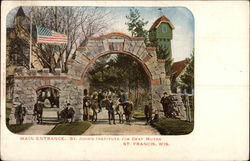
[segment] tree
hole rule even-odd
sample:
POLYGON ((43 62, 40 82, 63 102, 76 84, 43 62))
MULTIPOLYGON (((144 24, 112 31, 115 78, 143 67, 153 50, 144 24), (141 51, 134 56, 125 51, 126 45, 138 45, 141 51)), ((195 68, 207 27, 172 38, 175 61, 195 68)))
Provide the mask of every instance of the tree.
POLYGON ((122 54, 113 54, 110 56, 105 56, 98 59, 92 68, 88 71, 87 76, 91 87, 94 87, 94 89, 102 88, 105 89, 109 89, 114 91, 123 89, 127 90, 130 95, 130 99, 132 99, 134 103, 135 101, 135 106, 137 107, 139 103, 139 89, 145 89, 146 92, 149 88, 149 84, 148 77, 145 72, 142 66, 133 58, 129 56, 122 54))
MULTIPOLYGON (((59 46, 46 44, 37 44, 35 35, 33 37, 32 46, 33 54, 38 60, 42 67, 47 68, 52 72, 57 68, 61 68, 65 72, 67 72, 67 62, 71 57, 75 55, 77 49, 88 36, 91 36, 101 34, 105 28, 108 20, 106 18, 110 11, 106 10, 100 9, 96 7, 32 7, 31 10, 33 16, 32 21, 33 26, 39 26, 43 27, 62 33, 66 34, 68 38, 68 43, 59 46)), ((29 28, 22 28, 22 33, 23 31, 25 36, 24 40, 29 44, 25 48, 29 48, 30 33, 29 28)), ((29 16, 29 20, 31 19, 29 16)))
POLYGON ((162 47, 164 46, 160 46, 156 48, 157 58, 160 59, 164 59, 165 61, 165 70, 167 75, 169 75, 173 72, 171 71, 173 59, 171 58, 170 53, 166 54, 168 50, 169 49, 162 47))
POLYGON ((184 91, 185 88, 189 94, 190 93, 191 93, 194 88, 194 51, 193 51, 190 58, 186 58, 188 59, 188 63, 186 68, 184 74, 180 76, 180 79, 174 80, 172 87, 174 88, 178 87, 182 90, 180 91, 184 91))
POLYGON ((145 21, 143 18, 141 19, 140 13, 138 9, 133 8, 131 9, 130 10, 129 15, 126 15, 126 17, 128 20, 129 21, 125 23, 128 27, 128 29, 131 33, 132 36, 139 37, 145 37, 145 42, 148 42, 148 31, 143 28, 148 24, 148 21, 145 21))
MULTIPOLYGON (((67 72, 67 60, 73 56, 76 52, 77 47, 81 45, 84 40, 88 37, 97 34, 101 34, 103 30, 107 25, 106 18, 109 13, 109 11, 100 10, 99 8, 95 7, 91 8, 83 7, 45 7, 45 13, 42 8, 39 7, 41 13, 45 14, 43 15, 49 14, 49 16, 41 16, 44 20, 39 20, 35 23, 43 26, 48 27, 56 31, 61 33, 65 33, 68 37, 68 43, 63 45, 59 49, 59 57, 57 61, 53 60, 50 64, 56 67, 61 66, 64 71, 67 72), (42 24, 46 22, 48 24, 42 24), (53 65, 53 61, 55 62, 53 65)), ((50 57, 54 60, 54 55, 50 57)), ((39 17, 39 13, 37 16, 39 17)))
MULTIPOLYGON (((143 18, 141 19, 140 13, 138 9, 132 8, 131 8, 129 13, 130 14, 125 17, 129 20, 124 24, 128 25, 128 30, 130 31, 132 36, 139 37, 144 37, 145 39, 144 41, 147 47, 149 45, 148 32, 148 31, 143 28, 148 24, 148 21, 145 21, 143 18)), ((138 105, 139 89, 140 79, 137 78, 135 82, 136 82, 136 88, 135 92, 136 98, 136 106, 138 105)), ((135 73, 136 76, 141 77, 141 72, 140 68, 134 68, 132 72, 135 73)))
POLYGON ((104 57, 99 58, 94 65, 88 72, 87 76, 91 82, 92 86, 99 86, 100 84, 104 84, 110 86, 118 86, 122 89, 133 89, 137 88, 137 81, 138 79, 140 83, 139 86, 145 88, 149 87, 147 76, 144 70, 138 62, 132 58, 128 56, 121 54, 112 54, 112 56, 104 57), (135 72, 140 74, 134 74, 135 72))

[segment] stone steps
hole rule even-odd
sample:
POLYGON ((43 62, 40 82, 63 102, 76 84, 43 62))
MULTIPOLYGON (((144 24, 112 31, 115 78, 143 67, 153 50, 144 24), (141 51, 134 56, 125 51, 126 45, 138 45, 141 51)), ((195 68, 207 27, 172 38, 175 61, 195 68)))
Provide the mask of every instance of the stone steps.
POLYGON ((58 121, 57 117, 43 117, 43 124, 52 125, 54 125, 59 123, 59 119, 58 121))

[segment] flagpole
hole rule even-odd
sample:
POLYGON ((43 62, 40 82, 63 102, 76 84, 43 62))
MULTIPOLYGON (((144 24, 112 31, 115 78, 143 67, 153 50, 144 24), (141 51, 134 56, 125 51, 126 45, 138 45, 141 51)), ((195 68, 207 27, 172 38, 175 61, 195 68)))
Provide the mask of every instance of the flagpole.
POLYGON ((31 62, 32 48, 32 18, 33 20, 32 9, 33 9, 31 6, 30 17, 30 48, 29 61, 29 69, 31 69, 31 64, 32 60, 31 62))

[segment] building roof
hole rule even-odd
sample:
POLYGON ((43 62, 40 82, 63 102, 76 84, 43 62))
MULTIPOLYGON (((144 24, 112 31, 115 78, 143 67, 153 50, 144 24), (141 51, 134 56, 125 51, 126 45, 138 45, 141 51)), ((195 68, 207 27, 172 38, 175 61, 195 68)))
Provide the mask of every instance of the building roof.
POLYGON ((23 7, 20 7, 17 12, 16 17, 20 16, 25 17, 25 14, 22 8, 23 7))
POLYGON ((187 65, 189 61, 186 59, 181 61, 175 62, 173 63, 172 68, 172 77, 177 78, 183 71, 187 65))
POLYGON ((160 25, 161 22, 167 22, 173 30, 174 28, 174 26, 169 19, 165 16, 162 16, 160 17, 154 22, 149 31, 150 31, 156 28, 160 25))

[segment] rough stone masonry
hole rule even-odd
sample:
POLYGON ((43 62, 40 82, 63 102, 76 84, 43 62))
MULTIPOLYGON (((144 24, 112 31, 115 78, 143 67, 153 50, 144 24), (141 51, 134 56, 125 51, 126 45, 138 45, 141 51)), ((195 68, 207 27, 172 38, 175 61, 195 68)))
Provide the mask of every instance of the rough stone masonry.
MULTIPOLYGON (((83 89, 88 88, 88 83, 86 80, 85 75, 89 68, 93 65, 96 60, 102 56, 113 53, 129 55, 138 61, 143 67, 148 76, 149 81, 151 85, 151 93, 153 108, 162 109, 160 102, 161 97, 165 91, 170 92, 170 77, 165 75, 165 60, 161 60, 157 59, 155 48, 145 46, 144 38, 136 37, 130 37, 122 33, 112 33, 99 37, 90 37, 83 43, 84 45, 78 48, 74 59, 68 60, 68 73, 61 73, 61 69, 56 69, 55 74, 49 73, 49 69, 44 68, 41 73, 33 69, 28 70, 23 67, 17 68, 14 75, 14 88, 13 105, 19 101, 23 102, 23 106, 27 108, 27 114, 23 123, 35 122, 32 115, 34 106, 37 100, 37 95, 36 91, 42 88, 53 88, 59 90, 59 108, 63 108, 69 101, 76 111, 75 121, 82 120, 82 107, 83 89)), ((14 114, 15 110, 14 105, 10 117, 10 124, 16 124, 16 120, 14 114)))

